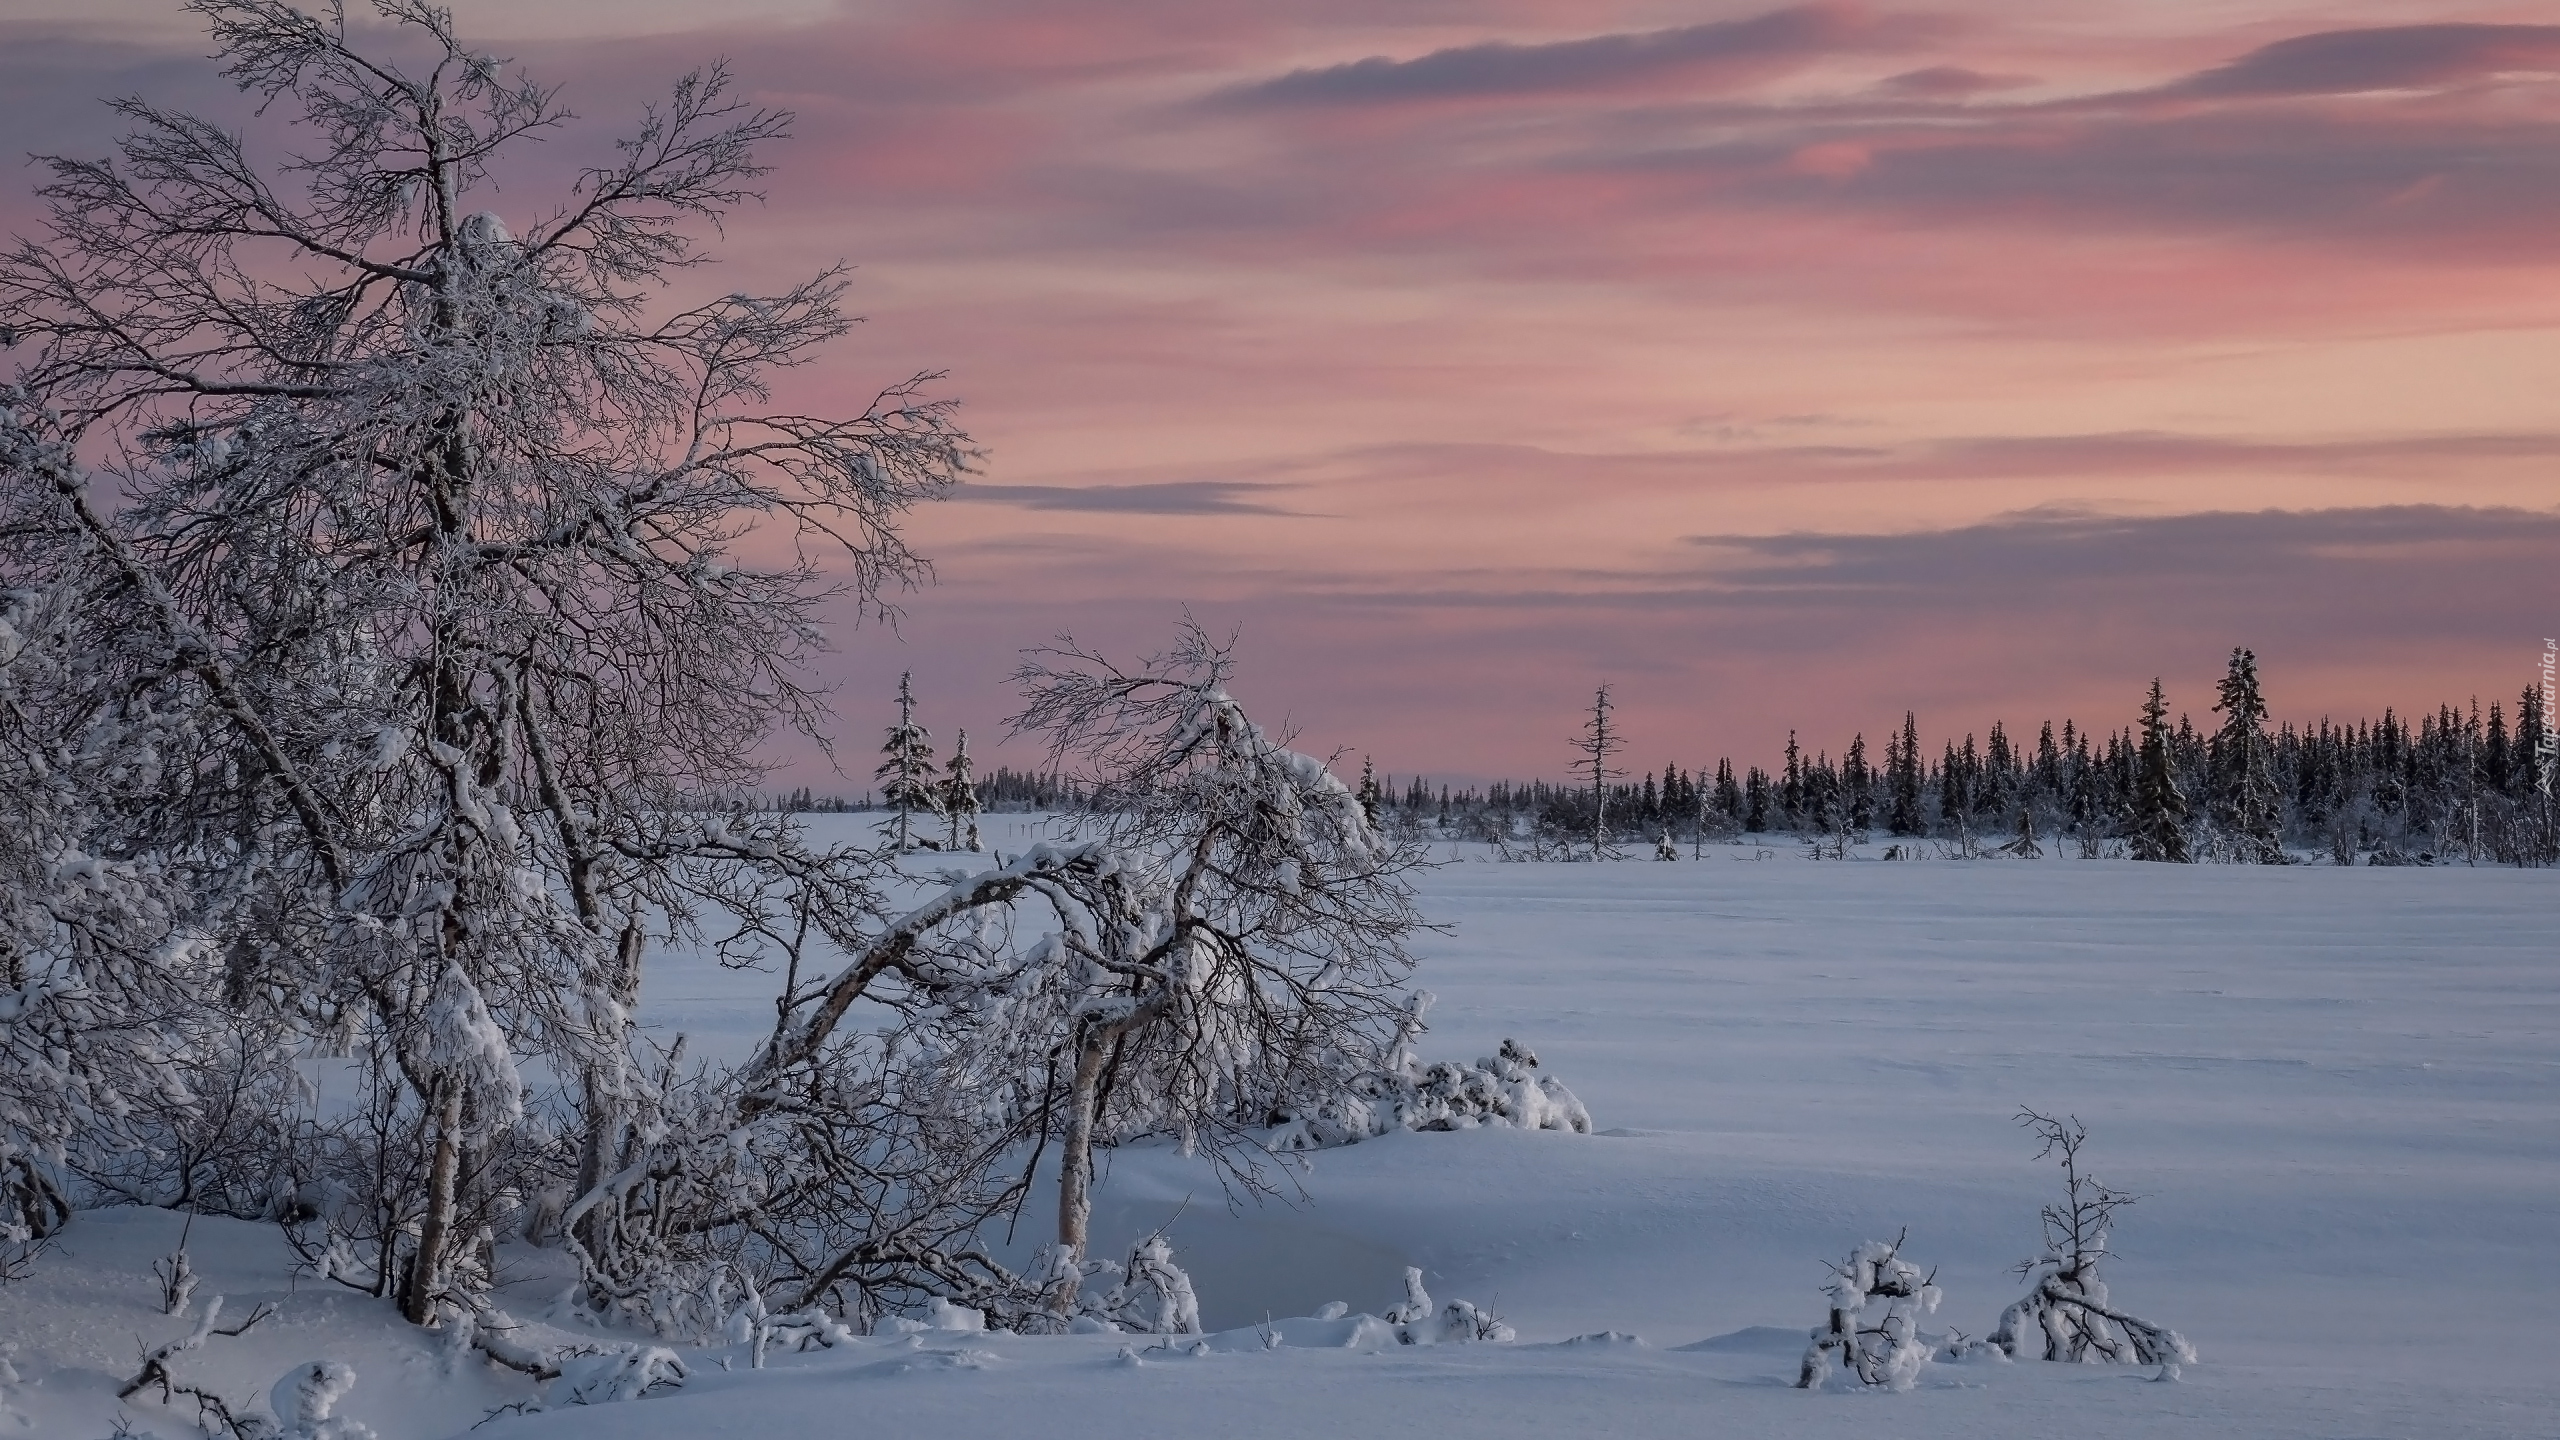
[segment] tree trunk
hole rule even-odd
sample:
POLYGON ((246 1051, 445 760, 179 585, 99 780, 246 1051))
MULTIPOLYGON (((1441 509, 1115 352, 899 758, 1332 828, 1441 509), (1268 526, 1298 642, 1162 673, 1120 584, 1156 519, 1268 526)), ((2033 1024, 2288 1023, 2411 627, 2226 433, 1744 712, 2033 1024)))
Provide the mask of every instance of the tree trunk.
MULTIPOLYGON (((574 1198, 581 1199, 590 1194, 620 1167, 627 1117, 621 1095, 597 1067, 590 1065, 582 1076, 582 1113, 586 1123, 574 1198)), ((629 923, 620 934, 617 951, 616 997, 625 1011, 617 1043, 627 1048, 632 1015, 636 1013, 644 936, 637 923, 629 923)), ((605 1218, 602 1207, 593 1207, 581 1218, 579 1239, 591 1255, 602 1255, 598 1242, 605 1218)))
POLYGON ((1097 1028, 1081 1036, 1070 1092, 1069 1124, 1062 1144, 1058 1230, 1059 1257, 1050 1297, 1050 1310, 1062 1318, 1074 1315, 1080 1283, 1080 1265, 1086 1253, 1089 1227, 1092 1142, 1097 1116, 1100 1081, 1109 1050, 1109 1036, 1097 1028))
POLYGON ((422 1326, 432 1319, 441 1284, 442 1258, 456 1214, 460 1147, 461 1110, 459 1095, 447 1094, 437 1102, 436 1135, 428 1182, 427 1208, 403 1301, 403 1318, 422 1326))

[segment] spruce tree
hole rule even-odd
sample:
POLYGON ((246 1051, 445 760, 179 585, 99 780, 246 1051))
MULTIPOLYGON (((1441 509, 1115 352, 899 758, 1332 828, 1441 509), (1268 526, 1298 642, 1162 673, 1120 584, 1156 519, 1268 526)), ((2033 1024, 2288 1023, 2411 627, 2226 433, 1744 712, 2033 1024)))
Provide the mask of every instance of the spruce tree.
POLYGON ((1355 795, 1367 823, 1373 827, 1377 825, 1383 797, 1381 788, 1375 774, 1372 758, 1364 756, 1361 779, 1355 795))
POLYGON ((2133 860, 2187 864, 2191 859, 2185 827, 2189 807, 2176 779, 2162 685, 2156 676, 2142 711, 2142 730, 2132 789, 2128 849, 2133 860))
POLYGON ((949 760, 941 789, 942 807, 949 820, 948 843, 950 849, 976 851, 981 847, 978 820, 980 808, 965 728, 956 732, 954 750, 949 760))
POLYGON ((2514 742, 2515 752, 2510 768, 2511 783, 2516 797, 2526 799, 2549 794, 2554 759, 2549 741, 2551 720, 2544 707, 2542 693, 2538 686, 2529 685, 2520 693, 2514 742))
POLYGON ((2225 720, 2210 744, 2210 813, 2237 863, 2282 864, 2285 858, 2281 836, 2283 795, 2274 778, 2271 747, 2263 724, 2267 714, 2252 651, 2234 648, 2215 709, 2225 720))
POLYGON ((884 760, 874 773, 882 783, 882 803, 895 812, 896 847, 902 851, 915 847, 917 842, 912 832, 912 818, 916 812, 939 815, 940 803, 928 730, 915 723, 911 672, 902 672, 898 698, 900 722, 888 730, 883 749, 884 760))
POLYGON ((1791 729, 1788 736, 1780 798, 1783 819, 1790 829, 1801 829, 1805 813, 1806 797, 1804 770, 1795 731, 1791 729))
MULTIPOLYGON (((1968 771, 1952 742, 1947 742, 1940 766, 1940 817, 1949 830, 1961 834, 1967 829, 1969 798, 1967 781, 1968 771)), ((1968 749, 1972 743, 1969 735, 1967 741, 1968 749)))
POLYGON ((1895 836, 1910 837, 1924 833, 1925 823, 1922 811, 1922 789, 1916 721, 1912 713, 1907 711, 1898 749, 1889 759, 1891 774, 1891 806, 1888 827, 1895 836))
POLYGON ((1996 720, 1991 727, 1985 751, 1976 769, 1976 779, 1972 797, 1974 813, 1994 820, 2008 811, 2017 759, 2002 724, 1996 720))
POLYGON ((1850 828, 1862 836, 1874 827, 1874 779, 1867 758, 1862 732, 1856 734, 1844 758, 1842 769, 1842 782, 1848 793, 1848 821, 1850 828))

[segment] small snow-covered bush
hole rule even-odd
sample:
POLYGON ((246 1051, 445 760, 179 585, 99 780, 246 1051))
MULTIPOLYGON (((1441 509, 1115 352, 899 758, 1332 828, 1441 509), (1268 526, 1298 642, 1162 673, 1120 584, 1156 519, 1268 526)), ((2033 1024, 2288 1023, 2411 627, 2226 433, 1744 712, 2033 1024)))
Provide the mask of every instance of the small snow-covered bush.
POLYGON ((1837 1266, 1825 1289, 1830 1301, 1827 1325, 1814 1331, 1800 1371, 1798 1388, 1817 1388, 1828 1373, 1833 1355, 1866 1386, 1908 1390, 1932 1356, 1930 1347, 1917 1339, 1917 1317, 1935 1310, 1940 1294, 1929 1276, 1898 1255, 1904 1236, 1893 1243, 1866 1241, 1837 1266), (1881 1299, 1882 1313, 1869 1318, 1871 1309, 1881 1299))
POLYGON ((1072 1328, 1164 1335, 1194 1335, 1202 1333, 1197 1296, 1190 1278, 1174 1261, 1171 1245, 1160 1235, 1151 1235, 1134 1247, 1125 1264, 1099 1260, 1075 1262, 1070 1254, 1060 1253, 1055 1263, 1075 1264, 1079 1313, 1072 1328))
POLYGON ((375 1431, 356 1422, 334 1415, 335 1408, 356 1383, 356 1373, 351 1366, 335 1361, 316 1361, 296 1367, 279 1380, 270 1392, 269 1402, 283 1428, 278 1440, 375 1440, 375 1431))
POLYGON ((1406 1298, 1402 1304, 1390 1308, 1383 1318, 1392 1323, 1397 1340, 1403 1345, 1429 1345, 1447 1343, 1510 1343, 1516 1339, 1516 1332, 1495 1314, 1460 1298, 1436 1309, 1425 1287, 1420 1267, 1406 1267, 1404 1279, 1406 1298))
POLYGON ((1120 1279, 1095 1309, 1125 1330, 1154 1334, 1198 1334, 1202 1332, 1197 1296, 1189 1275, 1173 1262, 1171 1246, 1160 1236, 1151 1236, 1134 1248, 1120 1279))
POLYGON ((2139 1198, 2112 1190, 2081 1171, 2080 1158, 2087 1130, 2076 1119, 2058 1119, 2027 1110, 2018 1119, 2044 1142, 2037 1158, 2058 1157, 2067 1184, 2064 1203, 2042 1207, 2043 1253, 2017 1267, 2032 1283, 2028 1293, 2004 1311, 1997 1329, 1984 1343, 2015 1359, 2036 1350, 2044 1360, 2077 1363, 2158 1364, 2164 1378, 2174 1377, 2180 1365, 2197 1359, 2192 1346, 2179 1334, 2116 1308, 2099 1273, 2114 1213, 2139 1198))

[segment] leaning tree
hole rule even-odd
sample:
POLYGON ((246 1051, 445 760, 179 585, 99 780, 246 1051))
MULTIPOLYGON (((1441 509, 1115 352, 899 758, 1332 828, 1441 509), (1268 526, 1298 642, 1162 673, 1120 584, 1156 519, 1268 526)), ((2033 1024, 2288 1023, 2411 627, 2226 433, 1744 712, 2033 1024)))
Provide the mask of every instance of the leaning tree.
MULTIPOLYGON (((646 929, 717 906, 857 945, 876 925, 869 856, 807 847, 785 816, 705 816, 703 801, 761 779, 752 740, 817 718, 803 669, 822 606, 845 594, 869 606, 919 569, 896 529, 901 510, 951 487, 973 453, 926 374, 895 384, 857 414, 815 417, 776 408, 770 387, 848 326, 838 270, 777 293, 674 302, 670 285, 701 259, 689 234, 754 195, 758 147, 785 134, 789 116, 743 103, 718 65, 694 73, 546 209, 515 160, 570 119, 557 94, 459 41, 446 12, 416 0, 374 0, 383 29, 269 0, 194 0, 224 69, 266 115, 296 122, 275 144, 134 98, 114 103, 129 130, 106 159, 44 159, 47 229, 0 254, 0 336, 17 354, 0 476, 6 589, 80 597, 69 627, 83 723, 108 723, 154 784, 94 791, 87 844, 118 872, 187 897, 188 957, 218 956, 219 1000, 355 1051, 373 1076, 364 1118, 326 1147, 364 1180, 362 1235, 333 1237, 330 1273, 398 1296, 412 1320, 471 1295, 543 1126, 527 1118, 520 1061, 537 1056, 568 1085, 569 1192, 589 1198, 634 1164, 637 1118, 676 1072, 636 1064, 631 1020, 646 929)), ((22 807, 64 805, 50 790, 10 786, 10 821, 22 807)), ((91 958, 108 964, 150 937, 116 935, 91 958)))
POLYGON ((1205 1154, 1246 1188, 1272 1183, 1261 1164, 1273 1127, 1331 1104, 1386 1069, 1417 1025, 1405 942, 1420 924, 1409 880, 1422 855, 1371 830, 1355 795, 1327 767, 1255 724, 1228 691, 1229 655, 1189 625, 1167 655, 1125 666, 1068 643, 1032 654, 1018 675, 1027 703, 1015 723, 1077 768, 1091 807, 1067 835, 990 869, 955 869, 873 930, 813 947, 799 925, 769 925, 757 938, 783 975, 772 1033, 739 1067, 672 1088, 630 1163, 569 1207, 565 1236, 598 1293, 654 1316, 684 1308, 719 1275, 746 1270, 785 1305, 869 1311, 934 1296, 981 1308, 1000 1326, 1049 1330, 1114 1303, 1085 1286, 1114 1268, 1090 1256, 1090 1188, 1098 1150, 1157 1136, 1205 1154), (1022 1203, 1054 1154, 1058 1237, 1043 1266, 1018 1274, 977 1245, 978 1222, 1022 1203))

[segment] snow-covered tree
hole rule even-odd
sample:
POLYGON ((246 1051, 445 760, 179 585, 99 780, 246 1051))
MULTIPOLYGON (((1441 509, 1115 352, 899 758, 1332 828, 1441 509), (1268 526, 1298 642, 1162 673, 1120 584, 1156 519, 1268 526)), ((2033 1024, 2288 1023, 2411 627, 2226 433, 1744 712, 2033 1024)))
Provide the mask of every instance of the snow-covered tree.
POLYGON ((516 153, 566 122, 554 93, 463 44, 424 0, 376 0, 396 40, 271 0, 197 0, 227 77, 304 124, 308 146, 269 160, 214 122, 129 99, 116 107, 133 128, 107 160, 48 159, 49 234, 0 254, 0 328, 25 345, 8 493, 37 523, 12 568, 114 594, 82 617, 90 693, 160 717, 172 732, 157 783, 114 817, 131 854, 165 857, 232 1004, 354 1049, 379 1082, 370 1138, 350 1133, 378 1250, 369 1278, 421 1322, 473 1287, 473 1257, 506 1214, 515 1068, 536 1056, 578 1091, 573 1190, 587 1194, 623 1168, 653 1082, 631 1051, 645 918, 747 903, 761 920, 781 905, 850 933, 871 908, 864 856, 810 851, 784 816, 703 817, 696 797, 751 788, 757 737, 818 716, 799 671, 823 604, 845 589, 867 603, 916 569, 894 526, 905 505, 941 494, 968 463, 967 441, 917 376, 848 419, 762 411, 770 380, 847 327, 837 271, 777 294, 666 304, 662 286, 697 260, 685 231, 752 196, 756 147, 785 133, 789 117, 738 103, 718 66, 694 74, 547 211, 508 185, 513 225, 488 208, 516 153), (834 562, 744 563, 734 542, 759 524, 833 547, 834 562), (73 453, 99 456, 110 483, 92 487, 73 453))
POLYGON ((2142 728, 2127 824, 2129 854, 2136 860, 2185 864, 2191 859, 2186 828, 2189 807, 2177 779, 2169 732, 2165 722, 2166 706, 2160 681, 2155 678, 2142 711, 2142 728))
POLYGON ((980 807, 966 729, 956 732, 955 743, 940 789, 940 803, 949 825, 947 849, 976 851, 981 847, 978 820, 980 807))
POLYGON ((1915 716, 1907 710, 1898 745, 1889 742, 1886 780, 1890 794, 1888 828, 1892 835, 1907 837, 1925 835, 1925 821, 1922 806, 1923 781, 1915 716))
POLYGON ((874 773, 882 785, 882 802, 894 812, 894 846, 901 852, 915 847, 914 817, 919 814, 938 817, 942 814, 942 788, 936 778, 929 730, 916 722, 911 672, 902 672, 898 692, 899 721, 887 731, 882 748, 883 760, 874 773))
POLYGON ((1046 737, 1056 761, 1081 763, 1110 855, 1109 886, 1059 938, 1080 973, 1065 1035, 1058 1283, 1050 1304, 1062 1314, 1074 1303, 1076 1276, 1065 1260, 1086 1248, 1092 1151, 1107 1139, 1162 1132, 1220 1158, 1260 1153, 1249 1137, 1275 1117, 1334 1093, 1348 1076, 1379 1068, 1401 1033, 1407 937, 1420 923, 1408 877, 1423 857, 1372 830, 1355 795, 1321 761, 1293 750, 1252 721, 1228 692, 1230 653, 1187 621, 1172 651, 1128 669, 1066 641, 1032 655, 1017 675, 1027 698, 1016 729, 1046 737))
POLYGON ((2116 1213, 2138 1198, 2109 1188, 2085 1173, 2080 1162, 2088 1133, 2076 1118, 2058 1118, 2027 1110, 2018 1118, 2042 1143, 2037 1159, 2055 1158, 2064 1173, 2064 1202, 2042 1207, 2043 1248, 2038 1256, 2019 1265, 2019 1273, 2031 1280, 2030 1292, 2005 1310, 1988 1343, 2015 1360, 2032 1354, 2053 1362, 2158 1364, 2168 1373, 2196 1358, 2191 1345, 2178 1333, 2133 1316, 2115 1305, 2099 1273, 2116 1213))
POLYGON ((599 1293, 682 1326, 718 1322, 702 1298, 725 1273, 749 1271, 790 1310, 821 1302, 866 1308, 944 1298, 1008 1327, 1055 1328, 1083 1313, 1094 1152, 1142 1136, 1166 1136, 1207 1153, 1232 1180, 1261 1185, 1262 1129, 1388 1064, 1404 1026, 1405 938, 1419 922, 1406 878, 1422 857, 1369 829, 1354 796, 1321 762, 1291 750, 1255 725, 1227 692, 1228 655, 1188 626, 1172 653, 1127 670, 1064 642, 1027 660, 1019 730, 1046 738, 1058 763, 1076 762, 1093 807, 1074 841, 1035 846, 999 868, 954 872, 903 914, 823 934, 842 962, 818 973, 816 940, 800 925, 773 925, 760 938, 781 984, 775 1031, 743 1066, 669 1087, 649 1144, 564 1216, 566 1236, 599 1293), (1059 1145, 1058 1242, 1040 1270, 1015 1275, 977 1246, 976 1226, 1018 1201, 1030 1175, 1004 1167, 1059 1145), (898 1017, 887 1029, 846 1023, 858 1010, 898 1017))
POLYGON ((1624 744, 1613 722, 1614 705, 1608 684, 1596 688, 1590 711, 1581 731, 1570 743, 1583 757, 1576 767, 1587 780, 1591 799, 1591 842, 1595 861, 1608 853, 1607 804, 1609 782, 1624 777, 1624 771, 1613 764, 1613 758, 1624 744))
POLYGON ((2218 846, 2227 858, 2240 863, 2275 864, 2285 861, 2282 837, 2284 797, 2273 770, 2273 749, 2266 730, 2267 708, 2261 691, 2253 651, 2235 647, 2220 687, 2216 711, 2225 717, 2210 743, 2210 786, 2207 809, 2216 829, 2218 846))

